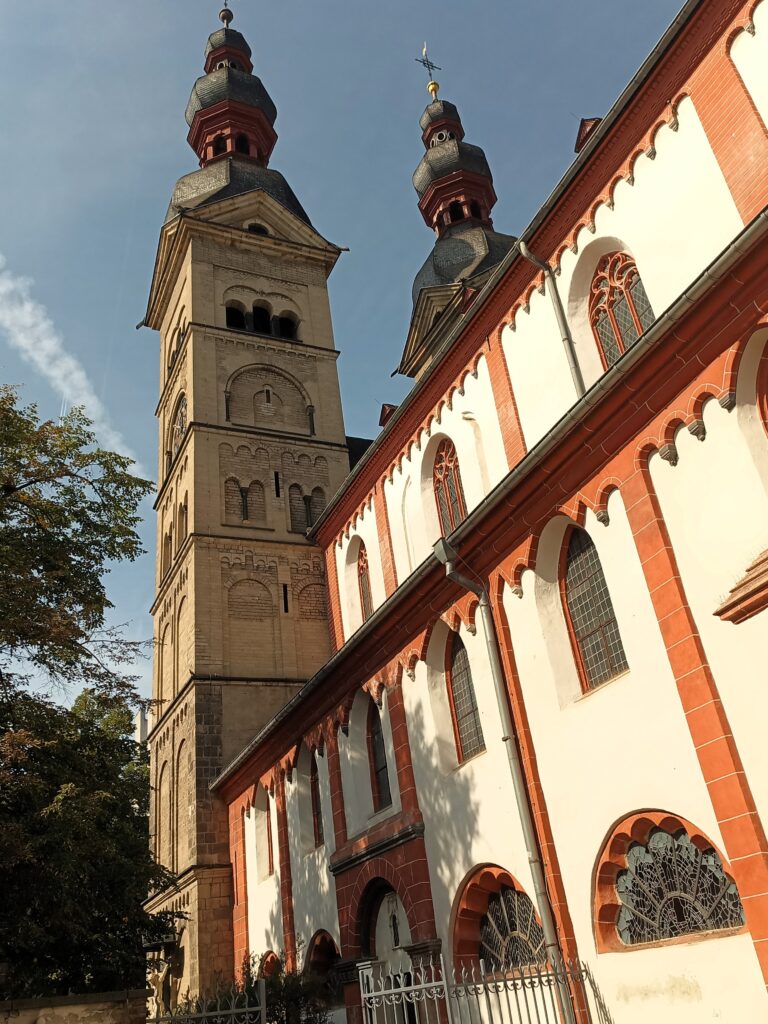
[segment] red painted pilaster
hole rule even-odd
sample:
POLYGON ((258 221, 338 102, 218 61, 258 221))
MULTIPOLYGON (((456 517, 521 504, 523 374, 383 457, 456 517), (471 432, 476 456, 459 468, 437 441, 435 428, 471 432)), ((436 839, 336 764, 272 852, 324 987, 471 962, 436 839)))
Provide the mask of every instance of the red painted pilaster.
POLYGON ((515 398, 501 341, 502 328, 489 337, 485 352, 497 415, 499 419, 505 452, 510 470, 526 455, 526 447, 522 432, 515 398))
POLYGON ((338 850, 347 843, 347 829, 339 755, 337 729, 332 725, 330 726, 326 743, 326 753, 329 777, 329 783, 335 842, 335 847, 338 850))
POLYGON ((240 799, 228 807, 230 856, 233 869, 233 940, 235 973, 238 980, 242 978, 243 968, 249 953, 248 937, 247 888, 245 849, 245 829, 244 818, 247 801, 240 799))
POLYGON ((292 876, 286 806, 285 781, 283 772, 278 772, 275 788, 275 795, 278 829, 278 841, 280 876, 280 888, 283 930, 283 942, 287 971, 294 971, 297 966, 295 929, 292 890, 292 876))
POLYGON ((646 462, 629 477, 622 488, 626 510, 692 739, 717 819, 764 977, 768 984, 768 845, 738 750, 688 602, 668 532, 646 462))
POLYGON ((387 705, 394 748, 395 764, 403 814, 415 814, 420 816, 419 806, 413 769, 410 745, 405 712, 401 681, 397 680, 387 688, 387 705))
POLYGON ((326 570, 326 587, 328 603, 327 611, 332 645, 334 651, 340 649, 344 642, 336 561, 336 543, 331 543, 324 551, 326 570))
POLYGON ((379 543, 379 547, 384 579, 385 593, 388 598, 397 588, 397 579, 390 528, 387 506, 383 491, 383 481, 379 481, 374 488, 374 505, 379 543))

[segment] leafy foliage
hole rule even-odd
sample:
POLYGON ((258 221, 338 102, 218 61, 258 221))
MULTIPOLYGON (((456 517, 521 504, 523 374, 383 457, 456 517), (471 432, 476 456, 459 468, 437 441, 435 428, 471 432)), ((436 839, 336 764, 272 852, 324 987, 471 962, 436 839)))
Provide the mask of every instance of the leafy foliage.
POLYGON ((0 998, 118 989, 144 984, 145 973, 142 939, 168 932, 169 920, 148 916, 141 904, 151 890, 171 884, 170 875, 151 860, 148 835, 149 776, 146 750, 132 739, 133 712, 139 703, 133 679, 126 671, 138 650, 104 619, 111 606, 102 580, 113 562, 135 559, 142 551, 137 531, 140 503, 152 485, 130 474, 130 459, 99 449, 83 411, 75 409, 57 423, 40 421, 35 406, 20 407, 14 389, 0 386, 0 768, 0 998), (39 687, 85 688, 70 709, 59 704, 39 687))
POLYGON ((69 686, 76 683, 112 690, 123 688, 134 697, 130 678, 115 672, 115 665, 133 661, 137 646, 124 640, 119 630, 105 626, 105 613, 110 607, 103 581, 112 561, 133 560, 143 552, 136 528, 140 521, 139 504, 152 485, 130 474, 131 459, 99 448, 83 410, 76 408, 58 422, 40 421, 35 406, 19 407, 14 388, 0 386, 0 568, 4 585, 0 589, 0 671, 6 674, 21 661, 31 670, 45 673, 51 681, 69 686))
MULTIPOLYGON (((331 992, 326 979, 314 975, 287 969, 284 954, 264 980, 267 1024, 328 1024, 330 1008, 332 1004, 331 992)), ((244 963, 242 988, 255 1001, 258 997, 258 979, 261 973, 262 956, 253 955, 244 963)))

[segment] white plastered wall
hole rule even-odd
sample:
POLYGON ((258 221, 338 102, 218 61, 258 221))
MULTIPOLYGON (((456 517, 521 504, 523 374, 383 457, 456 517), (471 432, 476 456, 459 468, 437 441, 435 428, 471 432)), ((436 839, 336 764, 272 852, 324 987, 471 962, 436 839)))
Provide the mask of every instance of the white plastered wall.
POLYGON ((768 125, 768 3, 763 0, 755 7, 752 17, 754 28, 754 36, 744 29, 733 41, 730 53, 731 58, 764 122, 768 125))
POLYGON ((367 716, 371 698, 363 691, 358 691, 350 712, 348 734, 339 733, 339 753, 347 832, 350 839, 383 820, 399 812, 401 808, 386 690, 382 696, 380 712, 387 764, 388 777, 392 802, 391 806, 374 813, 367 736, 367 716))
MULTIPOLYGON (((706 403, 703 415, 707 433, 703 444, 682 428, 675 437, 680 461, 674 468, 655 455, 649 464, 684 586, 762 821, 768 822, 768 749, 764 726, 768 716, 768 695, 765 684, 766 655, 768 651, 768 613, 763 612, 737 625, 713 615, 716 609, 756 556, 768 547, 768 476, 761 478, 745 439, 738 409, 729 413, 713 400, 706 403)), ((768 455, 768 435, 761 438, 768 455)), ((742 364, 742 372, 752 368, 742 364)))
MULTIPOLYGON (((654 135, 655 158, 642 154, 633 162, 634 184, 622 179, 613 190, 613 210, 603 203, 596 211, 594 233, 584 226, 577 236, 577 254, 568 248, 562 255, 557 285, 566 313, 581 371, 588 389, 604 371, 589 322, 589 298, 591 281, 600 256, 619 248, 630 253, 635 259, 655 315, 659 316, 725 247, 744 226, 691 99, 686 97, 677 106, 677 130, 665 125, 654 135)), ((518 310, 514 329, 505 327, 502 340, 526 444, 530 448, 543 437, 575 401, 576 395, 549 295, 534 290, 528 312, 518 310)))
POLYGON ((245 847, 248 924, 248 941, 251 954, 259 957, 270 950, 279 954, 283 947, 283 937, 280 892, 280 878, 279 859, 276 840, 277 834, 277 824, 274 802, 271 798, 267 803, 268 812, 252 807, 245 818, 245 847), (257 837, 257 814, 271 813, 271 832, 273 843, 272 855, 274 867, 273 875, 268 875, 265 866, 259 863, 257 848, 263 850, 263 845, 257 837))
POLYGON ((417 663, 415 681, 406 680, 403 688, 415 781, 425 825, 425 838, 437 931, 447 958, 453 949, 452 907, 465 878, 480 864, 497 864, 510 872, 533 900, 533 887, 515 802, 482 626, 478 621, 476 636, 462 627, 459 633, 467 651, 486 748, 484 752, 458 766, 450 712, 446 717, 445 651, 450 632, 442 621, 434 627, 425 662, 417 663))
POLYGON ((286 784, 286 805, 292 877, 292 889, 298 966, 302 967, 311 938, 320 929, 327 931, 339 946, 340 941, 335 883, 327 865, 334 846, 327 759, 317 754, 317 762, 324 844, 317 848, 305 838, 312 834, 311 801, 302 797, 308 797, 308 754, 306 774, 302 775, 304 767, 301 762, 294 773, 292 782, 286 784), (303 792, 302 781, 307 784, 303 792))
POLYGON ((343 630, 345 639, 349 638, 360 626, 363 620, 357 572, 357 562, 361 541, 365 546, 368 558, 368 566, 371 589, 371 598, 374 611, 384 601, 386 596, 379 538, 374 505, 372 501, 370 505, 366 505, 362 515, 358 516, 348 537, 343 538, 341 546, 335 544, 334 551, 336 560, 343 630))
POLYGON ((391 483, 387 482, 384 489, 398 581, 402 582, 429 554, 440 533, 432 481, 432 471, 436 450, 443 437, 450 438, 456 449, 468 513, 472 510, 507 473, 508 466, 486 360, 480 358, 476 377, 470 373, 464 378, 463 394, 458 390, 454 392, 451 405, 442 407, 439 422, 432 418, 428 428, 410 448, 400 467, 395 469, 391 483))
POLYGON ((521 599, 505 588, 503 598, 565 889, 581 957, 589 961, 608 1005, 623 1024, 642 1024, 651 1014, 683 1024, 714 1020, 757 1020, 764 1011, 764 988, 749 934, 619 953, 596 953, 592 920, 593 873, 606 837, 618 821, 643 809, 660 809, 688 819, 722 849, 722 839, 696 757, 620 493, 614 491, 608 502, 609 526, 600 525, 590 512, 584 524, 598 551, 630 668, 627 672, 582 697, 559 594, 557 567, 567 519, 550 522, 542 535, 535 569, 523 573, 521 599))

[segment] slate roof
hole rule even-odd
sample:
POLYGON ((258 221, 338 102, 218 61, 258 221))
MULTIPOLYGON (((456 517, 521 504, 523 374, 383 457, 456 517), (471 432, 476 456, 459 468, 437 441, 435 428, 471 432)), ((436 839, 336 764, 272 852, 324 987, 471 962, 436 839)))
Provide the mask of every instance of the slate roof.
POLYGON ((441 238, 436 241, 432 250, 414 280, 412 296, 414 305, 422 289, 454 283, 487 270, 499 263, 513 246, 516 240, 514 236, 496 232, 488 226, 468 221, 458 223, 447 229, 441 238))
POLYGON ((420 128, 425 132, 429 125, 437 121, 449 120, 457 122, 461 124, 460 116, 457 107, 451 102, 444 100, 438 100, 429 104, 424 111, 420 119, 420 128))
POLYGON ((174 217, 183 209, 202 207, 221 200, 253 191, 262 190, 307 224, 312 226, 308 216, 282 174, 278 171, 260 166, 250 159, 240 158, 236 155, 212 162, 208 166, 181 177, 176 184, 166 218, 166 222, 174 217))
POLYGON ((241 70, 225 67, 198 78, 193 87, 185 115, 187 123, 191 125, 196 113, 227 99, 238 101, 257 108, 262 111, 272 126, 277 118, 276 106, 259 78, 241 70))
POLYGON ((252 53, 250 47, 243 35, 239 31, 224 27, 216 31, 209 36, 205 51, 205 57, 214 50, 225 47, 245 53, 250 60, 252 53))

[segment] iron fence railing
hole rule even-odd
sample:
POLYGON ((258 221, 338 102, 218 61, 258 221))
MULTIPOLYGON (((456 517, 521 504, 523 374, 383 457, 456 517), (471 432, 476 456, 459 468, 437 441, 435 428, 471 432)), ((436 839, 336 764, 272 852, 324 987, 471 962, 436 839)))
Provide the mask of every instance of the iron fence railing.
POLYGON ((587 965, 575 960, 555 968, 541 963, 492 970, 481 960, 460 969, 447 968, 443 956, 432 961, 405 965, 395 971, 388 965, 372 963, 360 968, 360 981, 364 1024, 615 1024, 587 965))
POLYGON ((173 1008, 160 1008, 149 1019, 156 1024, 235 1024, 266 1024, 265 982, 261 978, 257 983, 255 990, 251 988, 244 990, 233 987, 227 990, 220 991, 209 997, 188 998, 181 1001, 173 1008))

